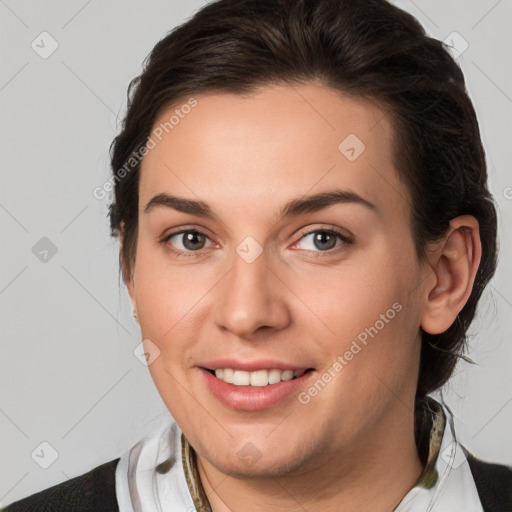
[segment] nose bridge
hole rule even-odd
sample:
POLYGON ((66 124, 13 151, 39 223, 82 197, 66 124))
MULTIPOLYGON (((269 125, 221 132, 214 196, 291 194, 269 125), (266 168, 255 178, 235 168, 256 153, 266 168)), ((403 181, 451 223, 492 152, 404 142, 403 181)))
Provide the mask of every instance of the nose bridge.
POLYGON ((259 328, 263 326, 277 328, 282 328, 289 319, 288 312, 280 281, 276 279, 269 265, 267 254, 255 240, 248 237, 237 247, 232 259, 232 266, 221 287, 217 303, 216 321, 219 326, 228 330, 241 337, 248 337, 259 328))

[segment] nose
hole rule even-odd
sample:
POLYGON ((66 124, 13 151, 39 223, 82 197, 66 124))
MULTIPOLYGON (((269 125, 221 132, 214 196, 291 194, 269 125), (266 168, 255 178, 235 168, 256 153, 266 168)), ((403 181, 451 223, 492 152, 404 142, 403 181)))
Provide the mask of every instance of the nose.
POLYGON ((230 332, 238 337, 246 339, 253 339, 265 331, 284 329, 290 322, 291 317, 289 307, 287 302, 291 292, 276 271, 268 266, 268 259, 263 251, 254 261, 248 262, 237 253, 234 254, 232 267, 216 288, 217 297, 215 297, 216 311, 215 315, 217 324, 222 330, 230 332))

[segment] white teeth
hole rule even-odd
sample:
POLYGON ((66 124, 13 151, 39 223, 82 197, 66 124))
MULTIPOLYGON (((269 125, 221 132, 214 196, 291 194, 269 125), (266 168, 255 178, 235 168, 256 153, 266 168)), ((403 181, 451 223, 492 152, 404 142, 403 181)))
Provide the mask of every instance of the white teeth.
POLYGON ((250 377, 250 385, 253 386, 264 386, 268 385, 269 381, 268 379, 269 375, 267 370, 261 370, 252 372, 249 373, 250 377))
POLYGON ((292 370, 287 370, 282 373, 281 379, 284 380, 284 381, 293 379, 293 377, 294 375, 292 370))
POLYGON ((262 387, 293 379, 295 377, 301 377, 305 372, 305 370, 281 370, 277 369, 261 370, 250 372, 225 368, 227 369, 215 369, 215 376, 225 382, 240 386, 249 386, 262 387))
POLYGON ((234 372, 233 384, 240 386, 242 385, 246 386, 250 384, 250 373, 248 372, 236 370, 234 372))
POLYGON ((223 369, 225 370, 221 370, 223 374, 223 376, 222 377, 218 377, 220 378, 226 382, 229 383, 233 383, 234 381, 234 370, 230 369, 223 369))
POLYGON ((268 382, 270 384, 275 384, 280 382, 281 380, 282 371, 277 369, 273 369, 269 371, 268 382))

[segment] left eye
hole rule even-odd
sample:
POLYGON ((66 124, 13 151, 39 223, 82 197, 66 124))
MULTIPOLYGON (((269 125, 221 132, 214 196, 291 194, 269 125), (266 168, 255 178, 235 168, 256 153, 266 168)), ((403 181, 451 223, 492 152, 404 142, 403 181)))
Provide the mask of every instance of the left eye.
POLYGON ((310 240, 305 245, 300 241, 301 249, 314 251, 319 250, 322 252, 328 251, 334 249, 338 238, 341 242, 338 246, 344 243, 349 243, 350 241, 348 237, 332 230, 317 230, 308 233, 301 237, 301 240, 310 240))

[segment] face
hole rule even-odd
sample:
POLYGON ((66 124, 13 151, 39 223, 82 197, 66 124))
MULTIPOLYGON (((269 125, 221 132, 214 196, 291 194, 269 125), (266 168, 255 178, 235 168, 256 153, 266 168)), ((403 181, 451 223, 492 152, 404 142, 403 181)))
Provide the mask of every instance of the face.
POLYGON ((176 106, 160 115, 153 128, 168 121, 177 108, 183 114, 146 155, 142 164, 139 194, 139 226, 136 259, 128 289, 135 306, 151 364, 149 369, 162 399, 200 457, 223 472, 238 475, 288 475, 321 466, 330 458, 368 453, 383 436, 394 436, 401 421, 410 425, 419 364, 419 330, 425 269, 417 262, 410 225, 410 196, 392 164, 392 126, 384 111, 374 105, 343 96, 314 82, 300 86, 267 86, 250 95, 208 94, 194 96, 196 103, 190 110, 176 106))

